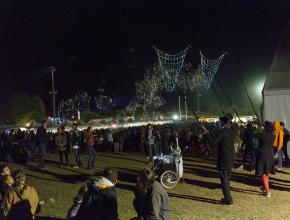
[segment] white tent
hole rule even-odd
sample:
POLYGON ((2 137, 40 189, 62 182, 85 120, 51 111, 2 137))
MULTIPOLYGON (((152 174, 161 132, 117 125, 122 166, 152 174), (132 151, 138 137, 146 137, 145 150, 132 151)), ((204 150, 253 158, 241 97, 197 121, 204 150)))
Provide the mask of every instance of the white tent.
POLYGON ((263 92, 263 117, 264 121, 283 121, 285 124, 285 126, 289 131, 290 127, 290 24, 283 32, 281 40, 274 56, 271 68, 264 85, 263 92))

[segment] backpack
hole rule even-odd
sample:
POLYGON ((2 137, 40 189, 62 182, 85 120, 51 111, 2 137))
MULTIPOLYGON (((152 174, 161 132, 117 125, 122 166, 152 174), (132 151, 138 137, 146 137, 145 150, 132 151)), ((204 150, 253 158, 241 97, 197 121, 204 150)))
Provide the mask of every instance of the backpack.
POLYGON ((106 215, 106 207, 106 203, 108 196, 107 192, 111 189, 110 188, 94 190, 91 185, 88 191, 84 196, 83 201, 78 213, 77 214, 76 219, 88 220, 99 219, 104 219, 104 215, 106 215))

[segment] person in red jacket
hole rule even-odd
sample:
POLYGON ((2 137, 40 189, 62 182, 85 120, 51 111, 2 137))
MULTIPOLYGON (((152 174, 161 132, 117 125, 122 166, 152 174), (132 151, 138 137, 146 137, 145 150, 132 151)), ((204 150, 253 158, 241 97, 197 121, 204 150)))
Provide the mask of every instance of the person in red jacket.
POLYGON ((93 168, 96 157, 96 151, 94 147, 95 141, 95 136, 93 135, 93 131, 91 127, 88 127, 84 142, 85 142, 87 149, 88 155, 89 153, 89 158, 88 162, 87 169, 89 169, 93 168))

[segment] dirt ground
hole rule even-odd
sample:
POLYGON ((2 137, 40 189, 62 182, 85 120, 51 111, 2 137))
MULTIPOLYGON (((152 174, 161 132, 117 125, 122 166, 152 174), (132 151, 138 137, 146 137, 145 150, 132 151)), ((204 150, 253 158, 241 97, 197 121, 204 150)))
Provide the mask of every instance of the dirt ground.
MULTIPOLYGON (((231 179, 232 195, 234 199, 234 206, 224 206, 219 203, 222 196, 219 180, 215 167, 215 158, 202 159, 190 157, 184 157, 185 183, 177 185, 175 189, 167 191, 171 197, 172 215, 172 219, 177 220, 205 220, 219 219, 222 220, 245 220, 268 219, 266 220, 290 219, 290 168, 285 168, 280 172, 275 175, 270 176, 271 185, 271 198, 264 198, 259 190, 260 179, 254 176, 253 172, 237 169, 233 170, 231 179)), ((149 167, 144 157, 139 154, 119 154, 99 153, 96 162, 96 168, 92 170, 67 168, 68 167, 60 167, 58 163, 58 156, 52 154, 48 155, 47 160, 48 171, 42 172, 38 171, 35 167, 36 163, 31 163, 25 166, 19 165, 11 165, 12 171, 18 168, 23 169, 27 175, 27 183, 37 189, 40 199, 46 201, 40 215, 47 217, 53 217, 64 219, 69 208, 76 193, 79 188, 86 180, 99 174, 105 167, 110 166, 116 167, 119 171, 120 180, 117 188, 118 198, 119 214, 121 220, 126 220, 136 216, 132 203, 134 196, 132 192, 136 176, 136 172, 142 168, 149 167)), ((84 163, 87 161, 87 156, 82 154, 82 159, 84 163)), ((70 159, 72 165, 74 160, 71 154, 70 159)))

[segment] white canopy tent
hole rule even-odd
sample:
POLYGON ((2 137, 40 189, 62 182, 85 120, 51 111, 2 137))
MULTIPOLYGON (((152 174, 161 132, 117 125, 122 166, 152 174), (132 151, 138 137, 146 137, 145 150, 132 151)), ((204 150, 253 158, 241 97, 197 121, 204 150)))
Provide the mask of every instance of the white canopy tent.
POLYGON ((290 131, 290 24, 283 32, 281 40, 274 56, 271 68, 264 85, 263 92, 263 117, 264 121, 281 121, 285 123, 285 127, 290 131))

